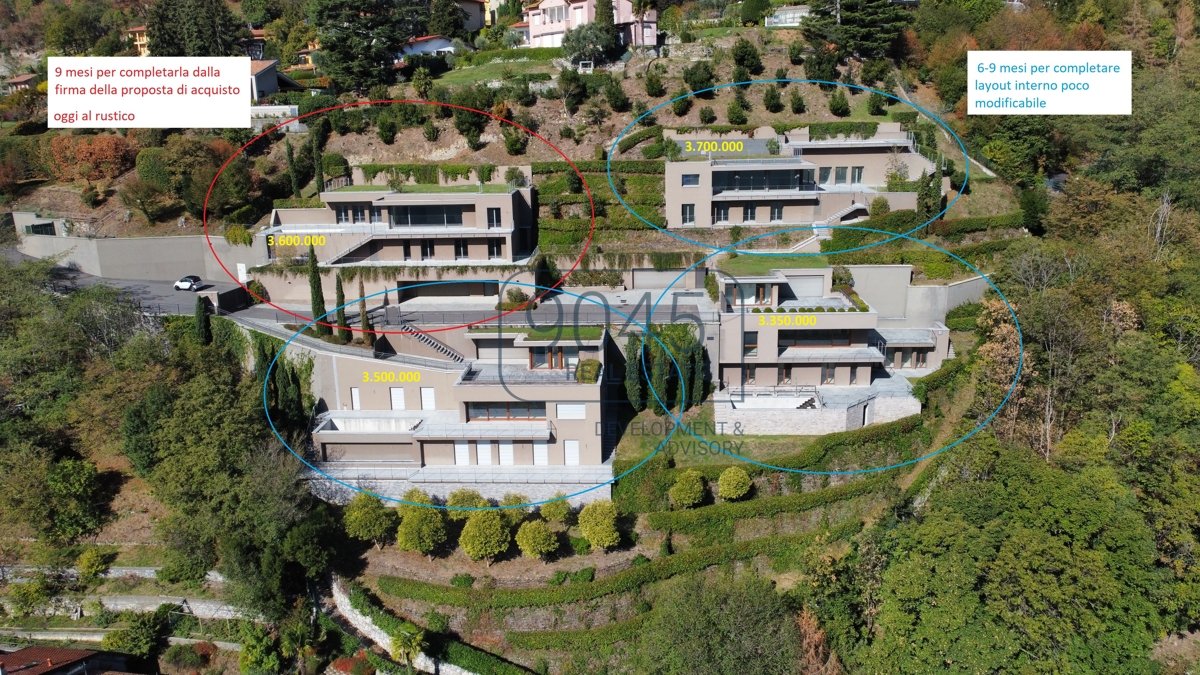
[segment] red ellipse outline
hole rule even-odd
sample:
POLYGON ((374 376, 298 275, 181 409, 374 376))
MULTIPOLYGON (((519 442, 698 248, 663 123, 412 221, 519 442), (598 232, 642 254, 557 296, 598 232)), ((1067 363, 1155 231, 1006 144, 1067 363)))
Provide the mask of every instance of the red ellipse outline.
MULTIPOLYGON (((548 293, 562 285, 581 263, 592 243, 596 225, 596 216, 594 199, 584 176, 572 160, 558 147, 537 133, 513 121, 504 119, 492 113, 454 104, 416 99, 376 100, 353 102, 320 109, 285 120, 259 134, 242 146, 221 165, 210 184, 205 196, 202 213, 203 232, 208 246, 219 266, 234 283, 261 302, 305 322, 337 329, 337 325, 323 321, 313 323, 313 318, 287 310, 257 295, 232 274, 216 252, 208 228, 207 206, 218 179, 231 162, 246 151, 249 146, 292 122, 335 110, 384 104, 411 104, 432 105, 477 113, 517 128, 537 138, 554 150, 580 178, 589 202, 591 225, 582 250, 568 271, 529 302, 539 301, 548 293)), ((364 331, 358 327, 349 327, 350 332, 369 333, 380 335, 394 334, 407 335, 442 332, 487 323, 516 312, 525 310, 529 303, 521 307, 499 313, 492 317, 465 324, 425 330, 376 330, 364 331)))

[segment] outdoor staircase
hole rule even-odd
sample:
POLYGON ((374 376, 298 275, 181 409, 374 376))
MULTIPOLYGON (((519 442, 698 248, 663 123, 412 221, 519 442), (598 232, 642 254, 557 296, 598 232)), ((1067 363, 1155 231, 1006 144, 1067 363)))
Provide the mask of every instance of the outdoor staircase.
POLYGON ((326 265, 332 265, 336 264, 344 257, 348 255, 353 251, 361 247, 369 242, 373 238, 374 234, 365 234, 361 239, 357 240, 352 244, 339 251, 335 254, 327 258, 326 265))
MULTIPOLYGON (((421 332, 411 332, 403 336, 415 339, 430 348, 437 352, 447 359, 457 363, 461 363, 465 361, 465 356, 440 340, 427 333, 421 332)), ((412 322, 406 319, 399 319, 398 324, 401 329, 405 331, 419 331, 420 329, 412 322)))
MULTIPOLYGON (((814 230, 833 225, 841 224, 841 219, 847 215, 857 210, 866 210, 868 207, 856 201, 846 207, 832 214, 813 224, 814 230)), ((828 239, 830 235, 827 231, 824 235, 818 235, 828 239)))
POLYGON ((956 352, 954 347, 952 343, 949 346, 947 355, 947 359, 952 359, 956 357, 956 352))

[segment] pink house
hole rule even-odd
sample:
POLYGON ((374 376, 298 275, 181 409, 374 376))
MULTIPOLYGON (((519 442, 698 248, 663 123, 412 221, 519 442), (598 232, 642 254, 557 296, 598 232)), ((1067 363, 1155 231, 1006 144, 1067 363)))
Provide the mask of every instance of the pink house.
MULTIPOLYGON (((595 17, 595 0, 541 0, 525 6, 524 17, 528 23, 529 47, 554 47, 561 46, 564 34, 569 30, 592 22, 595 17)), ((632 0, 613 0, 615 22, 620 32, 622 44, 655 46, 657 33, 656 11, 651 9, 643 16, 635 15, 632 0)))

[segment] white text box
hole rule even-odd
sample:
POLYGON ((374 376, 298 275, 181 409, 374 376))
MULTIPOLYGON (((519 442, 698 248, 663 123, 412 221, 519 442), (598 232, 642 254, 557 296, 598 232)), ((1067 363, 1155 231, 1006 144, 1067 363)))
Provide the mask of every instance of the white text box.
POLYGON ((1127 115, 1131 113, 1132 95, 1132 60, 1130 51, 969 51, 967 65, 968 87, 968 115, 1127 115))

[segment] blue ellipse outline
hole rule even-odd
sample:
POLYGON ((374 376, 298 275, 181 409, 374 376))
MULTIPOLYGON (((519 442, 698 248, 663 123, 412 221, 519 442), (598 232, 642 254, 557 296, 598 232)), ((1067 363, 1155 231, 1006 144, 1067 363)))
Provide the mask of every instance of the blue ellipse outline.
MULTIPOLYGON (((943 216, 958 200, 969 185, 970 175, 970 159, 962 139, 940 118, 916 103, 902 99, 892 94, 859 85, 821 80, 797 79, 769 79, 727 83, 678 96, 651 108, 633 120, 619 133, 607 152, 606 163, 606 174, 610 191, 629 213, 652 228, 685 243, 713 250, 713 254, 731 250, 732 246, 721 248, 674 233, 666 227, 660 227, 649 221, 629 205, 618 192, 613 180, 612 167, 613 156, 619 149, 619 142, 639 121, 658 110, 676 101, 695 97, 700 94, 743 85, 758 84, 795 83, 799 84, 808 83, 845 87, 879 94, 909 106, 928 117, 952 136, 963 154, 964 170, 964 181, 962 187, 943 209, 921 224, 901 234, 885 232, 892 237, 880 241, 852 248, 829 252, 807 253, 736 251, 740 255, 754 255, 766 257, 803 257, 853 252, 892 242, 921 229, 943 216)), ((801 230, 814 230, 812 227, 786 229, 766 234, 774 235, 801 230)), ((818 229, 830 229, 835 226, 827 226, 818 229)))
MULTIPOLYGON (((937 456, 969 439, 984 429, 1008 403, 1015 391, 1022 373, 1025 349, 1023 334, 1015 309, 995 283, 972 264, 955 254, 932 243, 901 233, 896 237, 914 241, 945 254, 964 265, 985 281, 998 295, 1009 311, 1017 332, 1019 351, 1016 370, 1011 385, 999 405, 973 429, 961 437, 943 447, 919 457, 885 466, 848 470, 810 470, 782 467, 758 461, 729 452, 718 443, 697 435, 690 426, 682 423, 682 414, 676 416, 663 403, 661 398, 653 387, 652 378, 647 378, 650 391, 674 422, 673 429, 683 426, 686 433, 707 447, 742 462, 773 470, 810 475, 858 475, 886 471, 914 464, 937 456)), ((647 318, 648 324, 658 305, 666 296, 668 291, 693 269, 719 253, 728 252, 749 241, 775 236, 807 228, 799 227, 755 235, 712 252, 684 270, 653 304, 647 318)), ((887 231, 853 226, 830 226, 835 229, 846 229, 891 234, 887 231)))
MULTIPOLYGON (((276 363, 294 340, 316 323, 340 310, 364 300, 395 291, 431 286, 470 283, 478 283, 479 279, 442 280, 403 285, 395 289, 385 289, 347 302, 306 323, 288 338, 272 359, 263 376, 262 399, 264 414, 272 433, 289 452, 311 470, 331 481, 353 491, 369 494, 383 501, 402 505, 426 507, 449 511, 481 511, 528 508, 557 501, 564 501, 611 484, 639 469, 656 455, 675 436, 676 424, 652 452, 632 467, 602 483, 557 498, 515 505, 502 505, 482 507, 454 506, 416 503, 381 495, 333 477, 316 467, 294 450, 278 431, 270 415, 268 398, 270 378, 276 363)), ((650 333, 649 322, 641 323, 619 310, 607 306, 610 310, 626 319, 627 323, 643 328, 642 345, 646 335, 651 335, 659 344, 675 366, 676 373, 682 377, 682 372, 672 352, 657 336, 650 333)), ((504 284, 549 290, 546 292, 557 292, 600 305, 600 301, 562 289, 508 280, 504 284)), ((646 367, 643 353, 642 364, 644 372, 646 367)))

